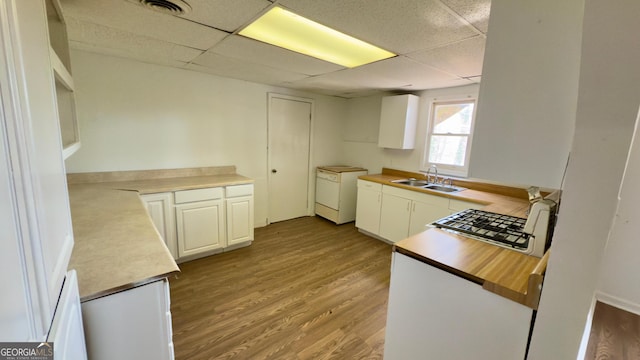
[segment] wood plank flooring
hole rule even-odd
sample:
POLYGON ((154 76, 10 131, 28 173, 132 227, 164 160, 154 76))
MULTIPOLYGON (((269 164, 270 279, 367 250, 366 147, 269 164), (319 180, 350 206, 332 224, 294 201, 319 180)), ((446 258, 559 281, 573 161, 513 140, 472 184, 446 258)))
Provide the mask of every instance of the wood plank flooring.
POLYGON ((249 247, 181 264, 181 274, 170 280, 175 354, 177 360, 213 359, 382 359, 390 272, 391 246, 359 233, 352 223, 338 226, 319 217, 306 217, 273 224, 256 230, 254 243, 249 247))
POLYGON ((594 312, 591 331, 585 357, 585 360, 590 360, 594 359, 603 360, 607 359, 626 360, 633 360, 640 359, 640 316, 612 306, 601 302, 597 302, 594 312))

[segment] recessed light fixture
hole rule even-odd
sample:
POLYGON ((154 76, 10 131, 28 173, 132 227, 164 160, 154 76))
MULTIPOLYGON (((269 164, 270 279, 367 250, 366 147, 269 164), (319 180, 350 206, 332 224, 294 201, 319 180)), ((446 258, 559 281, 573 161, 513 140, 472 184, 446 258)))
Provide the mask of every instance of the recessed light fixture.
POLYGON ((238 34, 257 40, 320 59, 350 68, 397 56, 395 54, 340 32, 279 7, 274 7, 238 33, 238 34))

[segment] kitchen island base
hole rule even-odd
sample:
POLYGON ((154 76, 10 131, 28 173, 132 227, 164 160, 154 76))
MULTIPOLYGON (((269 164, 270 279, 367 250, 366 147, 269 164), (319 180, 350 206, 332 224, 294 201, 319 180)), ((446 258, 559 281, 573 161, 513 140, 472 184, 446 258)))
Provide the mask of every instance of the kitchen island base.
POLYGON ((394 251, 393 256, 385 342, 385 359, 403 360, 418 359, 525 359, 529 330, 533 313, 532 309, 483 289, 481 285, 394 251))
POLYGON ((163 278, 156 281, 95 299, 82 302, 82 312, 89 359, 98 360, 134 360, 141 359, 170 360, 174 359, 170 305, 169 279, 163 278))

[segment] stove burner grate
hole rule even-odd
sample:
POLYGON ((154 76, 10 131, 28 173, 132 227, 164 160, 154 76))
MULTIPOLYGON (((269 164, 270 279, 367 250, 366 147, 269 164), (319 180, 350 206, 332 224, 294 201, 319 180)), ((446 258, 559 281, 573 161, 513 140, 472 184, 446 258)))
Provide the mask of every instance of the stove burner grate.
POLYGON ((472 236, 487 241, 518 250, 528 250, 530 235, 523 232, 526 219, 474 209, 467 209, 436 221, 432 224, 436 227, 450 230, 472 236))

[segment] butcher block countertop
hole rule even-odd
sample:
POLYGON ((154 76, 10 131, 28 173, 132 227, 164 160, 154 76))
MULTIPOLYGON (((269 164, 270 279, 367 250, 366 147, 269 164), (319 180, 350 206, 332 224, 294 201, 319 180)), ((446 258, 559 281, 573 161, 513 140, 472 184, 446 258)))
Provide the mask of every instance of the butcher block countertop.
POLYGON ((76 269, 81 301, 87 301, 147 283, 177 273, 179 269, 162 239, 156 230, 139 195, 142 194, 231 185, 253 183, 251 179, 235 174, 235 166, 226 167, 96 173, 68 174, 69 194, 75 244, 68 269, 76 269))
MULTIPOLYGON (((541 258, 531 256, 439 229, 433 228, 395 243, 393 250, 479 284, 485 289, 537 310, 543 278, 549 255, 549 251, 541 258)), ((464 187, 468 189, 454 193, 442 193, 394 183, 391 181, 413 177, 421 179, 424 175, 384 168, 382 174, 360 176, 359 179, 460 200, 474 202, 486 205, 483 209, 492 212, 521 217, 525 217, 529 204, 527 190, 466 181, 453 181, 454 185, 464 187)))

